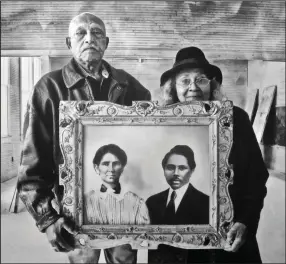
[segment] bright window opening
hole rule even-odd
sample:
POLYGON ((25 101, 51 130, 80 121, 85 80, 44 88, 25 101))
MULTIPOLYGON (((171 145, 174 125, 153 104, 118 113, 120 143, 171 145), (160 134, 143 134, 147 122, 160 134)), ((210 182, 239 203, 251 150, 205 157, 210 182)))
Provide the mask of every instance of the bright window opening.
POLYGON ((20 81, 21 93, 21 132, 23 131, 23 127, 25 112, 26 114, 27 105, 31 92, 32 91, 35 84, 37 83, 41 76, 41 63, 40 58, 36 57, 21 57, 20 60, 20 67, 21 77, 20 81))
POLYGON ((7 57, 1 57, 1 137, 7 137, 9 134, 9 124, 8 120, 9 108, 9 79, 10 75, 9 62, 9 58, 7 57))

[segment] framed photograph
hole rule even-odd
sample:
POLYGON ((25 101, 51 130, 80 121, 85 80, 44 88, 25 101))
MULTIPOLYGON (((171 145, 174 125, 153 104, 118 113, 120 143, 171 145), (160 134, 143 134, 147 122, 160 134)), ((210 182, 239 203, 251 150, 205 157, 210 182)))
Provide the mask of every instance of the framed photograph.
POLYGON ((163 107, 156 102, 144 101, 133 102, 132 106, 122 106, 108 102, 92 101, 61 101, 60 106, 60 117, 59 132, 60 144, 64 162, 59 166, 59 181, 64 187, 64 195, 62 203, 63 214, 73 221, 79 231, 75 238, 77 247, 106 248, 129 244, 135 249, 156 249, 160 243, 187 249, 208 249, 223 248, 227 232, 232 225, 233 208, 228 189, 233 179, 233 170, 228 161, 233 139, 233 103, 227 100, 222 102, 216 101, 200 101, 185 103, 179 103, 163 107), (171 194, 172 190, 177 190, 176 194, 171 194), (119 191, 112 187, 119 186, 119 191))

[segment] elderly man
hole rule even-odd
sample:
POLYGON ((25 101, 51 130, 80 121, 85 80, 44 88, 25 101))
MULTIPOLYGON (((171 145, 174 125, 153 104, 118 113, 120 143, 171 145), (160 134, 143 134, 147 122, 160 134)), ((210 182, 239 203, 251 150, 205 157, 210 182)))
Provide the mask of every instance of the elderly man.
MULTIPOLYGON (((28 104, 24 122, 24 141, 19 171, 18 191, 28 210, 35 220, 40 231, 46 233, 49 241, 56 251, 68 252, 74 248, 68 238, 74 233, 71 227, 58 211, 53 208, 52 204, 53 199, 60 200, 63 191, 58 187, 58 165, 64 161, 59 147, 58 128, 58 109, 60 100, 95 100, 108 101, 124 105, 131 105, 134 100, 151 100, 150 92, 139 83, 134 77, 122 70, 115 69, 102 59, 105 51, 108 46, 109 39, 106 35, 105 24, 101 19, 90 13, 82 13, 71 20, 69 28, 69 36, 66 40, 67 46, 71 50, 73 57, 62 69, 51 72, 42 77, 33 90, 28 104)), ((106 258, 108 263, 128 262, 135 263, 137 254, 128 244, 124 246, 113 248, 105 251, 106 258)), ((75 250, 69 253, 70 262, 93 263, 98 262, 99 250, 89 250, 83 251, 75 250)))

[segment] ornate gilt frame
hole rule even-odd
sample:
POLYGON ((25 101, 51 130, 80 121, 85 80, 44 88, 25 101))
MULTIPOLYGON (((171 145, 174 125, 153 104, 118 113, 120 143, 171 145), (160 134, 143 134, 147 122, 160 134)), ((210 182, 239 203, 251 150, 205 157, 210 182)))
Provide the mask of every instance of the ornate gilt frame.
POLYGON ((122 106, 108 102, 74 101, 61 101, 59 109, 60 114, 59 137, 61 150, 65 161, 59 168, 59 183, 64 186, 64 195, 62 205, 64 215, 74 221, 79 231, 75 238, 77 247, 104 248, 118 246, 124 244, 129 244, 136 249, 154 249, 160 244, 165 244, 187 249, 206 249, 223 248, 227 232, 232 225, 233 213, 233 207, 227 187, 233 182, 233 170, 228 160, 233 138, 233 105, 231 101, 194 102, 182 104, 178 103, 170 106, 162 107, 156 102, 143 101, 133 102, 132 106, 122 106), (148 126, 185 125, 189 126, 204 125, 209 126, 210 158, 211 189, 210 209, 211 220, 209 225, 180 225, 176 226, 164 225, 121 225, 117 226, 107 225, 83 225, 83 179, 82 168, 83 162, 82 147, 84 126, 108 125, 117 126, 135 126, 141 124, 148 126))

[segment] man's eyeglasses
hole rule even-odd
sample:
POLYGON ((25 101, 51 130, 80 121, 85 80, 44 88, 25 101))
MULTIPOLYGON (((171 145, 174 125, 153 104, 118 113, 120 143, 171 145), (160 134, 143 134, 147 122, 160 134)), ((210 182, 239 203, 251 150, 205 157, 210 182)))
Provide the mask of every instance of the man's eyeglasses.
POLYGON ((206 88, 209 84, 211 81, 210 79, 202 77, 203 78, 198 78, 193 82, 191 82, 191 79, 187 78, 185 78, 181 80, 180 79, 177 83, 183 86, 187 87, 194 83, 200 88, 206 88))

